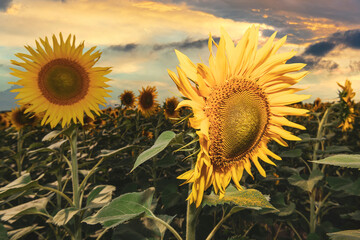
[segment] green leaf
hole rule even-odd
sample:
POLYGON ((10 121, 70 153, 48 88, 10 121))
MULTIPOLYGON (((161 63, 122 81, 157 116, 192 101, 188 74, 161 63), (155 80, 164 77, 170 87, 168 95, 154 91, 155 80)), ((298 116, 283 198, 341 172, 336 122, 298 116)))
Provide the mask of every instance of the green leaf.
POLYGON ((102 155, 101 153, 98 157, 108 158, 113 156, 123 151, 124 150, 125 150, 132 147, 132 145, 127 145, 127 146, 114 150, 100 150, 102 151, 102 155))
POLYGON ((7 146, 3 146, 1 147, 0 148, 0 152, 7 152, 8 151, 14 154, 16 153, 9 147, 7 146))
POLYGON ((360 240, 360 229, 356 230, 348 230, 336 232, 331 233, 327 233, 331 240, 360 240))
POLYGON ((1 188, 0 189, 0 199, 5 197, 10 196, 19 192, 21 192, 31 188, 37 186, 37 181, 39 178, 36 180, 32 181, 29 173, 26 173, 18 178, 12 182, 1 188))
POLYGON ((153 215, 150 209, 155 189, 152 187, 142 192, 137 192, 124 194, 114 199, 108 204, 101 209, 94 215, 86 218, 82 221, 91 224, 96 224, 100 223, 106 228, 110 227, 114 227, 124 222, 134 218, 138 217, 143 214, 148 215, 153 215))
MULTIPOLYGON (((158 221, 149 218, 145 218, 144 220, 144 224, 153 231, 156 235, 160 237, 160 239, 164 239, 164 237, 166 230, 168 230, 164 225, 158 221)), ((170 224, 173 220, 175 217, 176 216, 162 215, 158 215, 157 218, 159 218, 170 225, 170 224)))
POLYGON ((87 200, 86 207, 91 208, 97 208, 102 207, 107 203, 111 201, 112 197, 112 192, 115 191, 116 188, 114 186, 108 185, 98 185, 90 192, 87 198, 87 200))
POLYGON ((295 210, 296 209, 296 205, 292 202, 290 202, 288 206, 287 204, 285 207, 278 208, 278 210, 281 211, 277 214, 282 217, 291 215, 295 210))
POLYGON ((53 131, 52 131, 43 137, 42 141, 49 141, 55 138, 62 133, 60 132, 62 131, 55 130, 53 131))
POLYGON ((37 226, 37 224, 30 226, 14 230, 10 231, 9 232, 10 240, 17 240, 30 233, 36 230, 38 230, 44 228, 43 226, 37 226))
POLYGON ((352 155, 341 154, 337 155, 331 156, 321 160, 313 161, 311 162, 314 162, 318 164, 325 164, 337 166, 341 167, 356 168, 360 169, 360 155, 352 155))
POLYGON ((63 226, 63 225, 67 224, 67 222, 71 220, 80 210, 74 207, 68 207, 70 208, 63 209, 58 212, 54 217, 53 220, 53 222, 59 226, 63 226))
POLYGON ((323 177, 323 173, 318 169, 314 170, 313 170, 310 175, 308 180, 302 178, 300 175, 296 174, 293 175, 288 178, 289 183, 295 186, 297 186, 301 188, 306 191, 311 192, 313 188, 319 180, 320 181, 323 177))
POLYGON ((334 145, 336 146, 329 146, 325 148, 327 149, 323 152, 331 154, 337 153, 352 152, 348 146, 338 146, 334 145))
POLYGON ((166 131, 162 133, 161 134, 156 140, 153 146, 149 149, 145 151, 140 154, 135 162, 134 166, 130 172, 131 172, 135 169, 140 165, 150 159, 156 155, 160 152, 164 150, 171 141, 176 135, 174 132, 170 131, 166 131))
POLYGON ((1 222, 0 224, 0 240, 7 240, 9 239, 8 236, 7 232, 5 228, 1 222))
POLYGON ((353 182, 352 180, 348 178, 338 177, 327 177, 327 181, 329 185, 331 188, 332 189, 336 191, 344 191, 348 195, 344 194, 343 197, 350 195, 360 196, 360 178, 353 182))
POLYGON ((253 189, 248 189, 240 191, 231 185, 230 184, 226 191, 225 195, 221 200, 216 194, 212 193, 209 195, 205 195, 202 202, 202 205, 215 206, 221 204, 227 204, 236 205, 243 208, 255 209, 257 210, 266 208, 269 209, 277 209, 269 203, 268 199, 257 190, 253 189))
POLYGON ((52 144, 46 148, 48 148, 53 150, 55 149, 59 149, 62 145, 64 143, 68 141, 64 139, 63 139, 59 141, 53 144, 52 144))
POLYGON ((7 209, 0 211, 1 218, 0 219, 4 221, 8 221, 14 218, 17 218, 24 215, 35 214, 46 214, 46 206, 49 200, 50 199, 46 197, 38 199, 7 209))
POLYGON ((302 150, 300 149, 295 149, 291 150, 285 151, 280 154, 281 157, 286 157, 293 158, 300 157, 302 154, 302 150))
POLYGON ((357 221, 360 221, 360 210, 358 210, 354 211, 355 212, 339 215, 343 218, 350 218, 357 221))

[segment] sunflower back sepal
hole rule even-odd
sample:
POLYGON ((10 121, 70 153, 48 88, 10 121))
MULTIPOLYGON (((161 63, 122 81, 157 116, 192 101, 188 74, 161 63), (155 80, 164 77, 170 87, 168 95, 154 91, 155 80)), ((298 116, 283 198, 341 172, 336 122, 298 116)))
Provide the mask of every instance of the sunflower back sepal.
POLYGON ((227 204, 230 205, 235 205, 242 208, 259 210, 264 209, 269 209, 273 210, 278 211, 269 201, 269 197, 265 196, 259 191, 255 189, 246 189, 239 191, 234 186, 230 185, 226 190, 225 196, 221 200, 217 195, 213 193, 209 195, 205 195, 202 202, 202 206, 214 206, 227 204))

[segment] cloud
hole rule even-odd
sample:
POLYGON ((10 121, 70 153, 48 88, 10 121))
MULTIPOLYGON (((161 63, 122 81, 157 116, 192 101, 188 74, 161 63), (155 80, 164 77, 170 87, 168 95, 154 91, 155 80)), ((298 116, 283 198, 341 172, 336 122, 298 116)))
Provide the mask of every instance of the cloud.
POLYGON ((351 60, 349 64, 349 67, 352 72, 360 72, 360 61, 353 61, 351 60))
POLYGON ((348 47, 356 49, 360 49, 360 29, 352 29, 354 30, 350 30, 342 32, 337 32, 333 34, 330 38, 330 39, 338 44, 342 44, 348 47))
MULTIPOLYGON (((168 48, 175 49, 183 50, 191 48, 202 48, 207 46, 208 42, 208 38, 199 40, 192 41, 191 39, 187 39, 181 42, 175 42, 164 44, 155 44, 152 49, 156 51, 168 48)), ((218 42, 221 39, 218 37, 213 37, 214 41, 218 42)))
MULTIPOLYGON (((93 44, 106 46, 132 44, 164 44, 179 41, 179 39, 201 39, 207 37, 210 32, 217 36, 221 26, 231 33, 233 38, 238 40, 249 26, 249 22, 239 22, 192 9, 184 4, 136 1, 128 0, 121 1, 115 0, 73 0, 64 2, 44 0, 32 0, 30 5, 29 0, 17 0, 16 3, 22 6, 17 13, 0 14, 0 27, 1 31, 0 46, 22 46, 26 44, 33 45, 36 39, 61 32, 65 35, 71 33, 76 35, 77 39, 81 40, 85 39, 87 44, 93 44)), ((265 24, 260 24, 260 29, 272 29, 265 24)))
POLYGON ((324 41, 310 45, 305 51, 305 54, 307 54, 315 56, 324 56, 328 53, 335 48, 336 44, 332 42, 324 41))
POLYGON ((332 60, 327 60, 323 59, 320 57, 314 57, 303 55, 299 55, 301 56, 295 56, 286 62, 289 63, 303 63, 307 64, 304 69, 305 70, 317 70, 324 69, 330 71, 337 69, 339 66, 339 64, 332 60))
POLYGON ((1 0, 0 3, 0 11, 6 11, 10 5, 12 1, 13 0, 1 0))
POLYGON ((134 50, 136 47, 137 49, 138 44, 132 43, 128 43, 130 44, 122 45, 112 45, 108 48, 111 50, 125 52, 130 52, 134 50))

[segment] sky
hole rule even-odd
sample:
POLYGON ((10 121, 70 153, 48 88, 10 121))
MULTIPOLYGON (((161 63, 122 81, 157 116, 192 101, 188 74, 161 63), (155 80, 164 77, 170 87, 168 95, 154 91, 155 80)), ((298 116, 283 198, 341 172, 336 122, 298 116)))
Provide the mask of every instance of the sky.
POLYGON ((16 60, 15 53, 26 53, 25 44, 35 48, 35 40, 61 33, 65 36, 75 34, 78 43, 85 41, 86 48, 97 46, 98 50, 102 51, 102 55, 96 66, 103 67, 112 67, 112 72, 107 76, 111 79, 109 83, 112 97, 105 99, 112 105, 119 103, 119 95, 125 90, 133 90, 137 96, 141 87, 156 86, 161 104, 167 97, 180 96, 175 84, 168 75, 167 69, 174 71, 179 63, 173 50, 176 49, 184 53, 195 63, 202 62, 207 63, 209 55, 207 41, 210 33, 218 42, 222 26, 236 43, 248 28, 254 24, 259 27, 259 48, 274 31, 278 32, 277 39, 287 35, 287 42, 278 52, 297 50, 297 55, 288 61, 307 63, 305 69, 311 73, 295 86, 306 89, 300 93, 313 95, 307 102, 312 102, 318 97, 325 101, 336 100, 338 88, 337 82, 344 83, 346 79, 350 80, 356 93, 355 100, 360 101, 360 0, 254 0, 250 1, 242 0, 187 0, 139 1, 129 0, 0 0, 0 110, 9 110, 15 106, 14 94, 8 91, 15 86, 7 83, 18 80, 10 74, 11 60, 16 60))

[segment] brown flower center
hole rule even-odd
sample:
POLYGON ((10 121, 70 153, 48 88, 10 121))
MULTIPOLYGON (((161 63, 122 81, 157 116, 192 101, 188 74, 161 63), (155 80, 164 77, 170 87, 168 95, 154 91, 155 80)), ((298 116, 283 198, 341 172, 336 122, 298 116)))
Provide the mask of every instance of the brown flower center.
POLYGON ((79 101, 85 97, 88 91, 89 85, 90 80, 87 71, 78 63, 72 60, 67 59, 63 58, 59 58, 51 61, 42 67, 39 73, 38 78, 38 85, 44 97, 52 103, 59 105, 70 105, 75 103, 79 101))
POLYGON ((210 122, 209 134, 210 138, 210 147, 209 151, 212 163, 216 166, 221 167, 226 167, 237 161, 239 161, 252 152, 258 145, 266 131, 270 112, 266 96, 260 87, 254 81, 239 79, 231 79, 226 83, 218 87, 211 93, 206 102, 206 113, 210 122))

